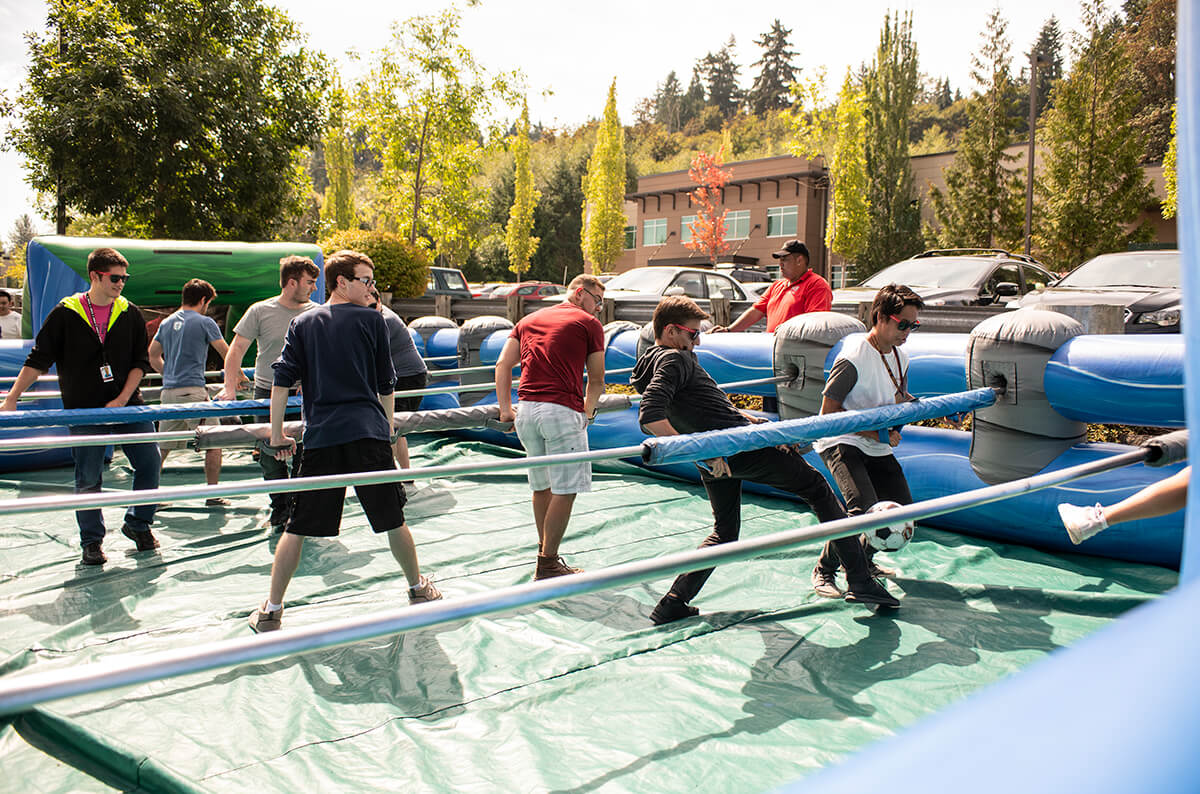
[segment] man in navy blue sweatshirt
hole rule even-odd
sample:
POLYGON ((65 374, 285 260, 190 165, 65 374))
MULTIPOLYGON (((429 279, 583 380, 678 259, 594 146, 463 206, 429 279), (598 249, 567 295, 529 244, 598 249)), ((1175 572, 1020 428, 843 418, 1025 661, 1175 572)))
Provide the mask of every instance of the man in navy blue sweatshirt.
MULTIPOLYGON (((708 373, 700 366, 693 348, 700 343, 700 325, 708 316, 692 299, 674 295, 659 302, 652 319, 656 343, 641 355, 629 380, 642 396, 638 420, 645 431, 659 437, 745 426, 762 420, 737 410, 708 373)), ((737 540, 740 533, 742 480, 750 480, 795 494, 810 506, 822 523, 843 518, 847 515, 827 482, 793 447, 755 449, 708 461, 701 468, 701 476, 714 516, 714 528, 701 547, 737 540)), ((844 600, 892 608, 900 605, 870 574, 865 555, 856 536, 831 541, 840 563, 846 568, 849 587, 844 600)), ((649 616, 656 626, 698 614, 698 609, 690 604, 714 569, 710 568, 681 574, 649 616)))
MULTIPOLYGON (((337 251, 325 261, 325 274, 330 301, 296 317, 288 330, 281 355, 274 365, 274 383, 271 395, 271 445, 280 461, 294 454, 297 440, 282 433, 289 387, 300 380, 304 385, 302 392, 305 425, 298 477, 305 477, 396 469, 390 444, 394 406, 394 374, 387 327, 380 313, 369 308, 374 266, 369 256, 353 251, 337 251)), ((276 548, 267 601, 250 618, 250 627, 259 632, 280 629, 285 591, 298 566, 305 537, 333 537, 339 533, 346 488, 297 492, 295 507, 276 548)), ((406 496, 400 481, 354 487, 373 531, 386 534, 390 548, 406 577, 410 604, 441 599, 440 591, 420 572, 415 546, 403 512, 406 496)))

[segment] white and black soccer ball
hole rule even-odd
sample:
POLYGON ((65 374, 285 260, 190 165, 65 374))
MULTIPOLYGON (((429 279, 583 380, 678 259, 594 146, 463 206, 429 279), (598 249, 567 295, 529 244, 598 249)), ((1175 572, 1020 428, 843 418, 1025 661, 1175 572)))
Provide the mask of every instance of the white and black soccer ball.
MULTIPOLYGON (((915 527, 913 521, 905 521, 870 530, 864 533, 868 543, 873 548, 880 551, 896 551, 902 548, 912 539, 915 527)), ((872 506, 867 512, 872 513, 898 508, 902 506, 894 501, 881 501, 872 506)))

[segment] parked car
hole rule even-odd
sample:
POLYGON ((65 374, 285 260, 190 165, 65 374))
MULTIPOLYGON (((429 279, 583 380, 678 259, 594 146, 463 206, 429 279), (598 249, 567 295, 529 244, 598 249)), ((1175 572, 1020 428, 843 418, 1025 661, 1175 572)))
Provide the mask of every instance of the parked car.
POLYGON ((504 286, 513 286, 507 282, 487 282, 482 284, 472 286, 472 297, 477 298, 484 298, 491 297, 494 290, 504 286))
POLYGON ((661 297, 671 295, 684 295, 699 300, 706 300, 712 297, 723 297, 738 301, 744 301, 749 299, 742 285, 728 276, 711 270, 692 268, 659 266, 636 267, 620 274, 605 285, 605 299, 618 302, 641 301, 656 304, 661 297))
POLYGON ((773 282, 780 276, 778 266, 761 268, 730 264, 717 264, 714 271, 728 276, 744 284, 751 283, 773 282))
POLYGON ((494 298, 506 297, 511 294, 516 294, 528 300, 540 300, 560 298, 566 295, 567 290, 563 286, 547 282, 540 282, 529 281, 516 284, 505 285, 498 287, 490 294, 494 298))
POLYGON ((878 289, 891 283, 908 285, 930 306, 979 305, 1001 304, 1040 288, 1056 280, 1057 276, 1030 257, 997 249, 942 249, 927 251, 883 269, 854 287, 839 289, 833 292, 833 304, 855 304, 872 301, 878 289))
POLYGON ((1181 313, 1181 258, 1178 250, 1154 250, 1103 254, 1087 261, 1047 288, 1026 295, 1018 302, 1021 307, 1042 304, 1074 305, 1115 304, 1125 306, 1125 333, 1179 333, 1181 313))
POLYGON ((744 282, 740 284, 751 300, 756 300, 762 296, 765 292, 774 282, 744 282))
POLYGON ((459 269, 437 266, 430 266, 427 287, 423 297, 432 297, 438 295, 449 295, 462 298, 472 298, 472 293, 464 275, 459 269))

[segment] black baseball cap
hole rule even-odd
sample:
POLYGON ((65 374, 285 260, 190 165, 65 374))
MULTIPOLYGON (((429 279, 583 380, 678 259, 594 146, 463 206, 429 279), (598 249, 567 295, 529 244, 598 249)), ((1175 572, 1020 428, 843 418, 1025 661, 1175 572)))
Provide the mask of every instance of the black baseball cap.
POLYGON ((790 254, 802 254, 806 259, 810 259, 809 251, 804 242, 798 239, 794 239, 786 242, 780 250, 772 253, 772 257, 777 259, 790 254))

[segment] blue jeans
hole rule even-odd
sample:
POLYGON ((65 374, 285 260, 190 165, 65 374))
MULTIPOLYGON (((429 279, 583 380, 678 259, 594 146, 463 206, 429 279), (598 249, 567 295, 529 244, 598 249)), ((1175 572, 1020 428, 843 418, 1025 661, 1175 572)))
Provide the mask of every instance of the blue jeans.
MULTIPOLYGON (((121 447, 134 469, 133 490, 157 489, 159 483, 161 460, 157 443, 122 444, 121 447)), ((72 451, 75 479, 75 493, 95 493, 101 490, 106 446, 76 447, 72 451)), ((106 531, 102 510, 76 510, 82 545, 103 541, 106 531)), ((69 428, 71 435, 154 433, 155 428, 151 421, 117 425, 82 425, 69 428)), ((157 504, 128 507, 124 522, 137 531, 150 530, 157 504)))

